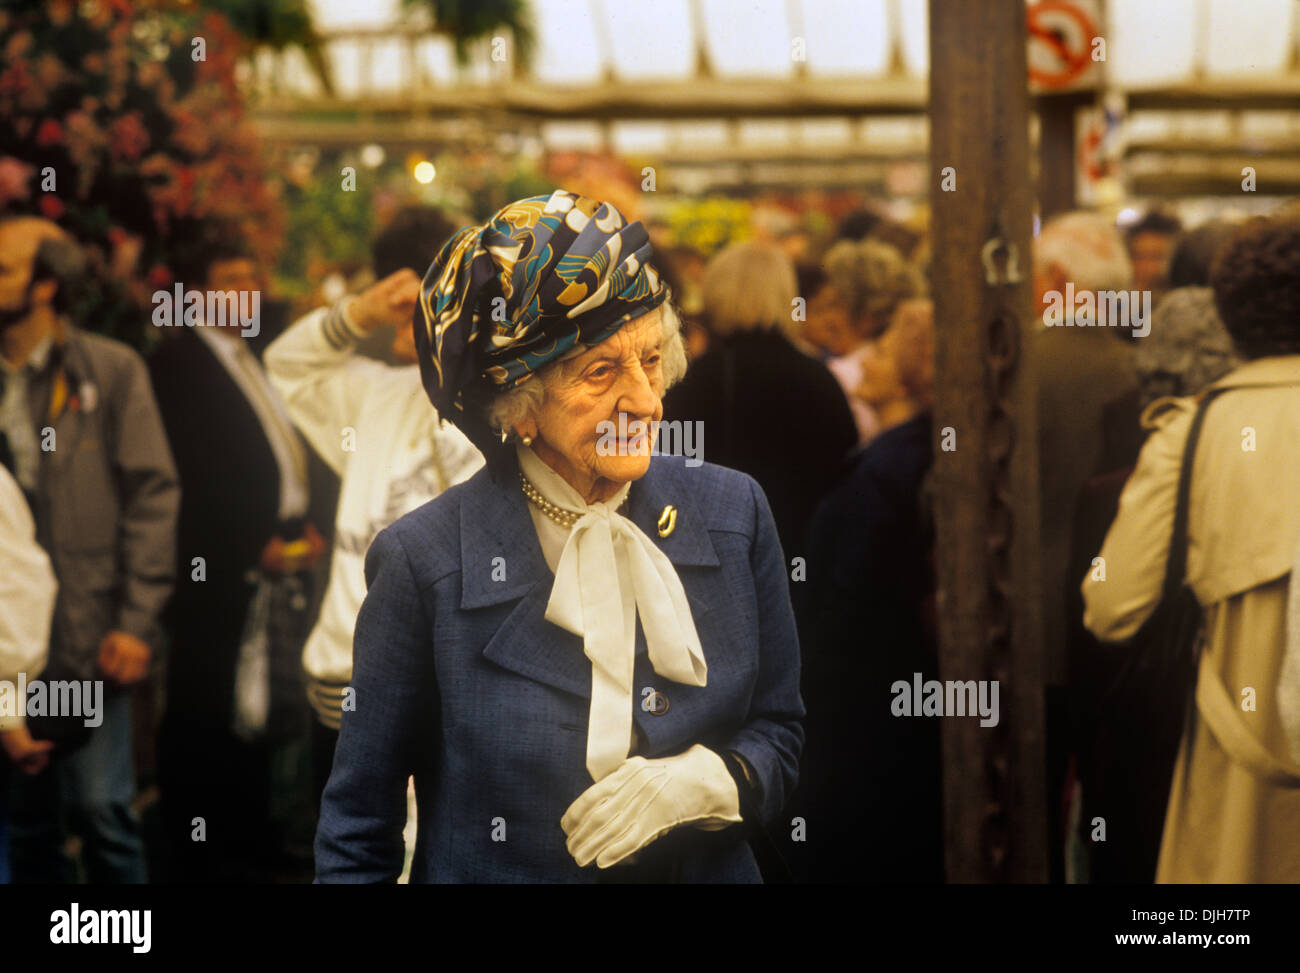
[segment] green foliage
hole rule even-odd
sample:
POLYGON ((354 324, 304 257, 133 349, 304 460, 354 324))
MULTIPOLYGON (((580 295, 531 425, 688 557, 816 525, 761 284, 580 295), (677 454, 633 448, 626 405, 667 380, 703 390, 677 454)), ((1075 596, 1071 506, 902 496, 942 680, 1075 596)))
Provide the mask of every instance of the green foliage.
POLYGON ((505 29, 514 36, 516 54, 521 66, 528 67, 537 46, 527 0, 402 0, 403 8, 409 10, 426 10, 432 15, 437 32, 447 36, 453 44, 457 61, 462 65, 468 62, 472 44, 505 29))
POLYGON ((531 196, 552 192, 556 187, 531 160, 520 157, 511 158, 499 152, 464 151, 440 154, 434 161, 439 175, 435 182, 419 191, 421 201, 455 212, 465 214, 467 218, 481 221, 510 202, 531 196))
POLYGON ((277 49, 293 45, 308 46, 316 42, 317 38, 307 0, 202 0, 203 7, 223 15, 235 31, 254 43, 265 44, 277 49))
POLYGON ((333 91, 332 80, 320 38, 314 26, 307 0, 202 0, 201 6, 223 15, 234 30, 255 46, 265 45, 277 50, 293 46, 300 47, 328 93, 333 91))
POLYGON ((313 260, 342 265, 366 265, 369 260, 369 241, 373 233, 374 181, 366 170, 358 170, 355 190, 342 191, 341 160, 331 159, 318 165, 319 172, 330 174, 307 180, 301 185, 288 184, 285 188, 284 197, 289 212, 285 243, 277 271, 290 293, 305 290, 309 276, 308 270, 313 260))

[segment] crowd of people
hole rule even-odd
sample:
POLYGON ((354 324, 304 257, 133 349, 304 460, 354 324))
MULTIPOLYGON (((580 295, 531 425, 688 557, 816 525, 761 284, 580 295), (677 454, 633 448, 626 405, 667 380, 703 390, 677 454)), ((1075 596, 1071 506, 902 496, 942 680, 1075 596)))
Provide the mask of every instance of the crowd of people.
MULTIPOLYGON (((0 881, 101 882, 473 881, 942 881, 944 876, 939 721, 895 719, 888 704, 894 681, 938 677, 932 490, 936 326, 925 236, 867 209, 848 216, 826 240, 735 242, 705 261, 662 246, 608 204, 563 192, 516 202, 470 228, 425 205, 404 208, 374 239, 371 284, 291 321, 271 303, 255 338, 232 322, 167 330, 146 358, 68 316, 84 263, 76 242, 51 220, 20 215, 0 220, 0 680, 78 682, 89 719, 0 707, 0 881), (705 466, 650 453, 658 422, 697 425, 705 466), (648 423, 603 451, 595 427, 620 416, 648 423)), ((1055 875, 1073 881, 1300 881, 1300 769, 1300 569, 1300 215, 1292 207, 1267 218, 1186 228, 1157 210, 1126 229, 1084 211, 1049 219, 1034 243, 1034 313, 1024 328, 1037 383, 1041 563, 1055 875), (1182 686, 1129 675, 1125 658, 1164 637, 1169 551, 1182 549, 1206 636, 1182 686), (1098 311, 1048 323, 1050 308, 1064 291, 1148 294, 1155 312, 1145 333, 1098 311)), ((238 239, 223 239, 190 277, 201 291, 260 292, 265 272, 238 239)))

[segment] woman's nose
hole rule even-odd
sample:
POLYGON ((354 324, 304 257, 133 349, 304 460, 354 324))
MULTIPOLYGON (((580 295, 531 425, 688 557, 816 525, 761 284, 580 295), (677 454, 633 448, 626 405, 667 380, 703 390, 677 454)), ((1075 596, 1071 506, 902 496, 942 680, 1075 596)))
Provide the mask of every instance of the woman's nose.
POLYGON ((627 374, 619 402, 620 410, 634 417, 648 417, 657 418, 660 410, 660 398, 654 389, 644 369, 638 367, 627 374))

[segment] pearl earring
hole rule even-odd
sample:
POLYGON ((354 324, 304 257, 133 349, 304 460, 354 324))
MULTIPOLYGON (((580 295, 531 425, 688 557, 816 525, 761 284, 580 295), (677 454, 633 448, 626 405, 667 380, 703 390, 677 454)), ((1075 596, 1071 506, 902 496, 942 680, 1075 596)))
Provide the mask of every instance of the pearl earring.
POLYGON ((530 435, 525 435, 522 439, 523 444, 526 446, 531 446, 534 438, 530 435))

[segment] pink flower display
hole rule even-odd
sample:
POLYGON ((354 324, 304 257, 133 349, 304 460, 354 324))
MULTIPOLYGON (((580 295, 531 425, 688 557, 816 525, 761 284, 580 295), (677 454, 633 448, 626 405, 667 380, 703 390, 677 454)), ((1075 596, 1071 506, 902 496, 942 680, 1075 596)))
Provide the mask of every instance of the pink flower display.
POLYGON ((58 197, 49 193, 44 193, 39 196, 39 200, 38 207, 41 215, 51 220, 58 220, 65 214, 65 207, 58 197))
POLYGON ((44 147, 54 145, 60 142, 63 136, 63 129, 60 123, 54 119, 44 119, 36 130, 35 140, 37 147, 44 147))
POLYGON ((139 112, 130 112, 114 120, 110 127, 110 146, 112 155, 118 160, 130 162, 139 159, 149 147, 151 137, 142 122, 139 112))
POLYGON ((28 199, 30 194, 29 182, 35 168, 12 157, 0 157, 0 206, 6 205, 13 201, 20 201, 28 199))
POLYGON ((234 75, 245 45, 221 17, 186 2, 46 0, 5 9, 0 43, 0 208, 37 213, 58 221, 84 245, 97 286, 87 289, 101 305, 88 315, 102 330, 142 346, 154 336, 144 324, 151 292, 174 281, 173 268, 191 266, 216 237, 237 233, 268 268, 274 262, 285 225, 284 203, 270 186, 275 174, 244 109, 234 75), (192 38, 204 36, 208 60, 195 63, 188 58, 192 38), (47 168, 57 177, 57 185, 40 185, 47 168))

